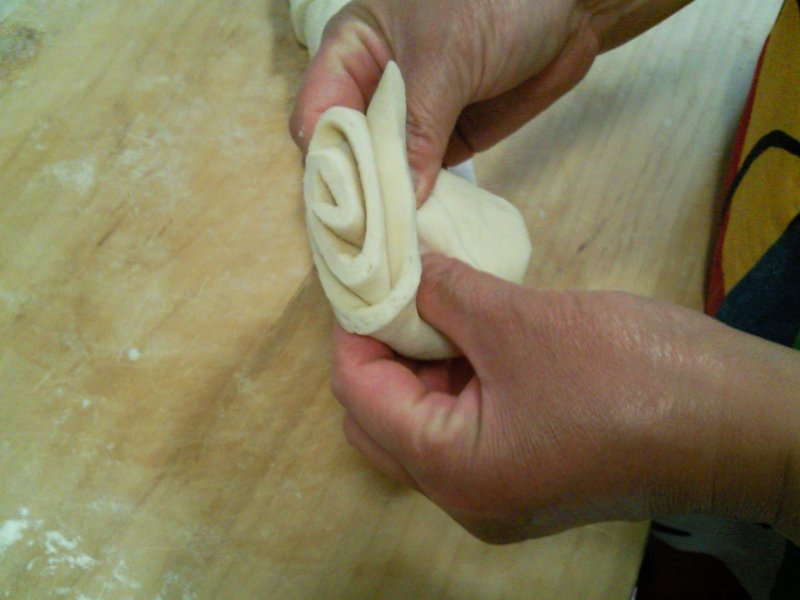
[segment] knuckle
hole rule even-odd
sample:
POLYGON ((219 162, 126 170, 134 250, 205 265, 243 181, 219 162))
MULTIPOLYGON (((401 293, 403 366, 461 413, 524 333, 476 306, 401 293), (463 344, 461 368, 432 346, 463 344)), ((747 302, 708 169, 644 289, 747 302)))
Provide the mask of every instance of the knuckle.
POLYGON ((382 11, 368 3, 362 1, 349 3, 330 19, 324 28, 323 41, 324 46, 341 55, 355 48, 367 50, 377 58, 388 60, 388 37, 385 33, 386 29, 383 23, 382 11))
POLYGON ((331 17, 325 25, 324 36, 325 41, 345 39, 352 35, 357 35, 360 28, 365 24, 363 19, 365 14, 369 14, 359 2, 354 2, 345 6, 337 13, 331 17))
POLYGON ((433 481, 468 482, 471 478, 469 471, 465 466, 469 462, 467 452, 468 446, 464 441, 469 439, 469 424, 463 419, 444 409, 430 409, 420 416, 417 426, 413 430, 409 445, 412 456, 422 466, 433 481))
POLYGON ((452 469, 450 454, 450 441, 445 439, 438 431, 438 427, 426 423, 416 429, 411 440, 410 449, 412 456, 422 463, 428 474, 438 478, 452 469))
POLYGON ((443 156, 448 139, 430 117, 423 116, 429 114, 430 108, 419 108, 411 112, 411 107, 418 103, 411 104, 406 125, 407 137, 407 148, 409 164, 415 169, 420 170, 430 163, 432 159, 443 156))
POLYGON ((456 273, 460 268, 461 263, 453 258, 441 256, 434 260, 428 259, 425 262, 419 290, 422 295, 432 297, 441 297, 445 300, 451 299, 454 295, 454 288, 458 281, 459 277, 456 273))

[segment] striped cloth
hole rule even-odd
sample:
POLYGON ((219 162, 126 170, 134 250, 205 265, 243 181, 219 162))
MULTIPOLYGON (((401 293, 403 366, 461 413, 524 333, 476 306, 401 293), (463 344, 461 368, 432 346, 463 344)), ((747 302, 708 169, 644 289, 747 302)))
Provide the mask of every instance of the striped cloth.
MULTIPOLYGON (((763 50, 736 138, 727 176, 721 228, 709 276, 706 312, 728 325, 800 351, 800 0, 786 0, 763 50)), ((766 526, 697 515, 683 515, 654 521, 637 586, 637 600, 782 600, 800 600, 800 550, 766 526)))

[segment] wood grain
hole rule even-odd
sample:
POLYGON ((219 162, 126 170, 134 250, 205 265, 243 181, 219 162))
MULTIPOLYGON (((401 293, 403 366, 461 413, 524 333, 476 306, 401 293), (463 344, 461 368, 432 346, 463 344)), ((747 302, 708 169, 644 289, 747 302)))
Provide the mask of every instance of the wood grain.
MULTIPOLYGON (((131 2, 0 0, 0 598, 562 598, 621 599, 630 597, 647 524, 602 524, 511 547, 490 547, 470 538, 433 505, 376 474, 344 441, 339 429, 341 412, 328 390, 331 317, 311 267, 300 207, 301 161, 287 134, 286 121, 306 58, 292 39, 283 0, 131 2)), ((477 161, 483 185, 509 198, 522 209, 535 239, 535 261, 528 282, 541 287, 618 287, 699 307, 720 171, 761 43, 780 1, 750 0, 732 10, 725 0, 703 0, 655 32, 599 60, 586 82, 545 115, 477 161)))
POLYGON ((735 9, 722 0, 703 0, 690 5, 672 19, 621 48, 599 58, 581 85, 506 142, 477 158, 477 172, 482 185, 511 200, 522 209, 535 242, 533 264, 527 282, 542 287, 620 289, 701 308, 710 247, 719 218, 717 201, 729 150, 762 44, 782 3, 778 1, 738 3, 735 9))

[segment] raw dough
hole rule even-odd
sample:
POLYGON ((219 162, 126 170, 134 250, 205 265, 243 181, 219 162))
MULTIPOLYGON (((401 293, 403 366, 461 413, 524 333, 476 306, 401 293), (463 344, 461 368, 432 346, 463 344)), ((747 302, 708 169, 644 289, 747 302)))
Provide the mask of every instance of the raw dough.
POLYGON ((520 212, 506 201, 442 169, 433 192, 423 207, 418 210, 406 154, 406 99, 403 79, 397 64, 389 62, 366 114, 338 106, 325 112, 316 126, 307 155, 304 188, 307 225, 317 269, 324 289, 340 324, 348 331, 377 338, 407 357, 422 359, 442 359, 459 353, 445 338, 420 318, 415 301, 421 274, 420 250, 440 252, 509 281, 521 282, 527 269, 532 246, 520 212))
POLYGON ((313 56, 318 50, 324 29, 328 21, 351 0, 290 0, 290 8, 293 27, 297 39, 308 48, 309 53, 313 56))
MULTIPOLYGON (((437 360, 458 354, 457 350, 440 334, 419 317, 415 301, 421 274, 420 251, 437 251, 508 280, 521 283, 527 269, 531 247, 522 217, 511 204, 442 169, 432 195, 418 211, 406 155, 405 127, 406 115, 405 87, 397 64, 389 63, 366 114, 340 107, 330 108, 317 123, 307 156, 304 186, 307 225, 315 261, 322 285, 340 324, 349 331, 377 338, 407 357, 437 360)), ((326 24, 349 0, 289 0, 295 34, 312 56, 317 52, 326 24)))

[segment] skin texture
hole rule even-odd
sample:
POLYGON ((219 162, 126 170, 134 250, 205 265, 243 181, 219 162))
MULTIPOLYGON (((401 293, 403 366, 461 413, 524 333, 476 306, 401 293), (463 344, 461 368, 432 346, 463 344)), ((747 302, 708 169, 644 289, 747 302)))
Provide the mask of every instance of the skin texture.
POLYGON ((524 0, 356 0, 330 21, 320 48, 306 73, 289 127, 297 143, 305 151, 318 117, 332 105, 344 106, 364 111, 389 60, 395 60, 406 78, 408 103, 408 152, 420 202, 428 197, 441 164, 456 164, 504 139, 574 87, 587 73, 597 55, 637 35, 685 5, 689 0, 630 1, 524 0))
POLYGON ((661 514, 699 510, 785 526, 797 512, 796 495, 785 496, 798 440, 800 364, 794 352, 734 330, 706 316, 678 306, 616 292, 538 291, 507 283, 451 259, 427 255, 417 303, 422 317, 450 338, 467 357, 438 363, 418 363, 397 358, 387 346, 337 329, 333 385, 336 396, 346 409, 345 430, 348 440, 385 473, 420 490, 479 538, 493 542, 509 542, 548 534, 578 525, 610 519, 642 519, 661 514))
MULTIPOLYGON (((796 542, 800 536, 800 364, 797 353, 729 328, 694 311, 647 299, 613 292, 543 292, 508 284, 448 258, 427 256, 417 302, 420 315, 454 342, 465 357, 439 363, 420 363, 401 358, 382 343, 335 329, 334 393, 346 410, 344 428, 347 439, 384 473, 421 491, 475 535, 489 542, 512 542, 606 519, 644 519, 655 515, 695 510, 773 524, 796 542)), ((328 25, 320 50, 307 71, 290 124, 295 139, 304 150, 318 118, 331 105, 365 109, 387 61, 396 59, 408 84, 408 158, 417 178, 417 199, 424 202, 440 164, 460 161, 506 137, 578 83, 599 53, 623 43, 685 5, 686 1, 654 0, 563 1, 555 0, 368 0, 352 2, 328 25)))
POLYGON ((422 200, 428 197, 440 166, 459 162, 503 139, 575 85, 585 75, 599 50, 599 40, 589 29, 585 12, 577 10, 574 2, 547 2, 464 0, 412 0, 408 1, 378 0, 351 3, 329 23, 322 44, 305 77, 290 126, 300 146, 304 149, 318 117, 331 105, 342 105, 364 111, 387 62, 394 58, 406 78, 408 105, 408 159, 417 179, 418 198, 422 200), (523 28, 517 25, 521 19, 530 25, 523 28), (509 53, 508 48, 519 48, 518 52, 509 53))

